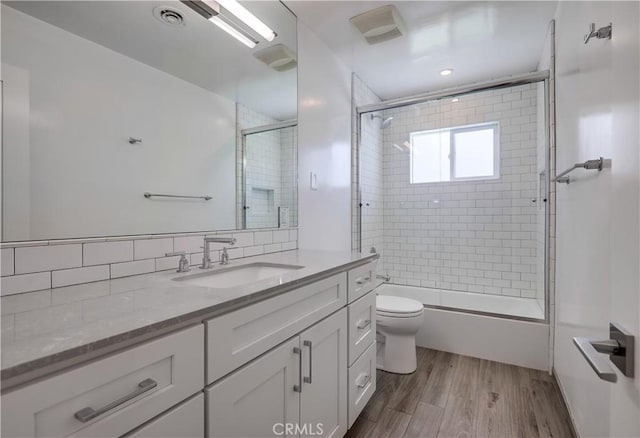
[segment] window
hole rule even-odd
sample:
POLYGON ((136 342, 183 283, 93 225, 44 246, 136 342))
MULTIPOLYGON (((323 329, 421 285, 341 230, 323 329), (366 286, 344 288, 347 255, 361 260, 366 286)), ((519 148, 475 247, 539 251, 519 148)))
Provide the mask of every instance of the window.
POLYGON ((499 145, 498 122, 483 124, 455 127, 411 133, 410 180, 412 184, 464 180, 491 179, 499 177, 499 145))

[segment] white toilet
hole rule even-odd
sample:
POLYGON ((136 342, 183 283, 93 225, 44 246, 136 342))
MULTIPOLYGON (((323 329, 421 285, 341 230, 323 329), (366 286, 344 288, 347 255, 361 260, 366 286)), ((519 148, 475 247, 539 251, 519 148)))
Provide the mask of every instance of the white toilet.
POLYGON ((415 336, 421 326, 424 315, 424 309, 423 304, 415 300, 407 298, 392 296, 378 295, 376 301, 377 347, 377 368, 389 372, 401 374, 409 374, 414 372, 417 366, 416 355, 415 336))

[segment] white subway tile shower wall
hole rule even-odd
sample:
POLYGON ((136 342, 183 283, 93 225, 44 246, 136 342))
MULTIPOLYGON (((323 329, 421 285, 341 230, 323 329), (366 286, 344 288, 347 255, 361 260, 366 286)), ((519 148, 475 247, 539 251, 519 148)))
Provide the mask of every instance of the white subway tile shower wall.
MULTIPOLYGON (((271 124, 278 122, 278 120, 255 111, 240 104, 236 104, 237 133, 236 138, 236 187, 237 193, 236 200, 237 211, 236 216, 237 228, 243 228, 244 207, 243 200, 243 183, 245 170, 244 165, 242 130, 249 128, 271 124)), ((269 144, 269 140, 274 140, 267 137, 264 138, 260 137, 260 141, 252 141, 256 143, 266 144, 264 145, 272 150, 275 146, 269 144)), ((278 225, 271 225, 272 227, 278 225)))
POLYGON ((254 111, 237 103, 236 109, 238 122, 237 141, 237 227, 242 228, 242 218, 245 213, 243 202, 243 178, 246 178, 246 203, 251 208, 247 213, 247 228, 272 228, 278 226, 278 207, 288 207, 290 212, 290 224, 297 224, 297 191, 294 183, 297 178, 297 161, 296 157, 297 141, 297 131, 296 127, 276 130, 246 136, 246 177, 242 149, 242 129, 276 123, 280 121, 254 111))
MULTIPOLYGON (((358 130, 356 106, 380 102, 380 99, 355 73, 352 78, 353 108, 352 123, 352 142, 353 146, 352 161, 352 245, 354 249, 361 248, 362 252, 367 252, 374 246, 379 254, 384 254, 383 199, 383 132, 380 128, 380 119, 372 120, 369 114, 362 115, 360 130, 361 142, 358 149, 358 130), (359 205, 358 187, 361 193, 362 208, 359 205), (361 224, 358 219, 360 208, 362 213, 361 224)), ((378 272, 384 272, 384 257, 378 262, 378 272)))
MULTIPOLYGON (((179 257, 165 257, 165 252, 186 251, 192 266, 201 263, 204 233, 185 235, 132 237, 128 240, 118 237, 116 242, 104 237, 101 241, 60 241, 40 242, 33 247, 33 242, 2 243, 2 277, 0 285, 1 305, 5 306, 8 295, 20 294, 33 291, 79 284, 170 269, 176 269, 179 257)), ((237 240, 237 244, 229 249, 230 258, 234 259, 275 252, 297 249, 297 229, 291 229, 268 229, 256 231, 243 230, 212 232, 205 235, 217 235, 234 236, 237 240)), ((224 245, 212 245, 211 257, 213 261, 219 260, 219 253, 224 245)))
POLYGON ((382 131, 384 136, 384 260, 386 272, 391 275, 394 283, 443 289, 536 298, 537 280, 537 207, 532 200, 537 198, 537 92, 534 84, 461 96, 456 103, 449 99, 385 111, 384 116, 394 116, 390 127, 382 131), (496 180, 418 184, 409 184, 409 153, 394 147, 408 141, 411 132, 480 123, 498 121, 500 125, 500 178, 496 180))

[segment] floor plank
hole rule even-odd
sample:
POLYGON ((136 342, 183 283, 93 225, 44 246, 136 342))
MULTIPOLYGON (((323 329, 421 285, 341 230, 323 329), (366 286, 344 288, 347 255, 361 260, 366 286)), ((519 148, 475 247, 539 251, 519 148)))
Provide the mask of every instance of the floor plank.
POLYGON ((539 436, 548 437, 571 437, 573 436, 570 424, 566 419, 568 416, 566 409, 553 383, 536 379, 531 379, 531 398, 539 432, 539 436))
POLYGON ((375 427, 368 436, 374 438, 397 438, 403 436, 411 419, 410 415, 389 409, 385 409, 379 419, 375 427))
POLYGON ((355 422, 349 430, 348 436, 352 438, 367 438, 370 436, 376 425, 376 423, 366 419, 360 416, 355 422))
POLYGON ((377 390, 354 425, 347 433, 347 437, 429 438, 434 437, 489 437, 512 438, 545 437, 569 438, 573 436, 568 413, 553 377, 543 371, 533 370, 497 362, 426 349, 417 348, 418 368, 414 374, 401 375, 377 371, 377 390))
POLYGON ((503 394, 486 390, 479 390, 478 403, 475 430, 475 436, 480 437, 501 437, 506 438, 511 436, 511 429, 509 425, 509 409, 506 398, 503 394))
POLYGON ((405 433, 403 438, 412 438, 425 437, 423 438, 437 437, 444 409, 441 407, 419 402, 405 433))
POLYGON ((376 390, 368 404, 365 407, 361 415, 362 416, 370 421, 377 422, 380 416, 386 407, 394 393, 398 388, 401 382, 401 375, 385 372, 378 369, 376 375, 377 380, 376 385, 376 390))
POLYGON ((455 370, 459 356, 452 353, 439 351, 436 355, 433 361, 433 367, 422 394, 420 401, 429 404, 445 408, 455 370))
POLYGON ((477 409, 477 400, 466 398, 457 397, 450 395, 443 415, 441 424, 438 433, 437 437, 452 438, 473 437, 475 433, 475 420, 477 409))
POLYGON ((433 367, 433 362, 429 356, 425 354, 423 349, 419 349, 417 361, 418 365, 416 371, 409 375, 402 376, 401 381, 388 403, 387 407, 404 413, 413 414, 421 397, 433 367))
POLYGON ((529 388, 519 386, 512 389, 507 396, 507 400, 510 407, 508 414, 509 427, 511 432, 510 435, 516 437, 539 437, 540 433, 535 413, 533 409, 530 392, 529 388))
POLYGON ((480 359, 467 356, 459 356, 450 391, 450 396, 466 399, 471 399, 476 397, 479 381, 480 359))

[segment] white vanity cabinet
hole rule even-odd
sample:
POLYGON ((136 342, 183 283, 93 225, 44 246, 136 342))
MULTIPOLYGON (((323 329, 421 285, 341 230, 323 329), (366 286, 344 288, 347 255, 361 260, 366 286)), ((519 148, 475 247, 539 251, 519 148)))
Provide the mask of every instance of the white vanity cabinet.
POLYGON ((207 383, 212 383, 308 327, 323 318, 344 307, 347 302, 347 273, 340 273, 266 300, 206 321, 208 358, 207 367, 207 383))
POLYGON ((123 435, 202 390, 204 379, 204 329, 201 324, 134 347, 122 352, 2 395, 2 437, 111 437, 123 435))
POLYGON ((191 437, 344 436, 375 390, 375 295, 373 291, 375 266, 374 262, 338 273, 192 326, 143 343, 8 392, 2 395, 2 436, 11 437, 191 437))
POLYGON ((206 390, 208 401, 208 437, 260 437, 285 435, 302 436, 313 435, 342 437, 347 431, 347 395, 345 389, 347 378, 347 318, 346 309, 342 309, 217 382, 206 390))
POLYGON ((123 436, 123 438, 204 438, 205 434, 205 408, 204 395, 201 391, 198 395, 182 403, 165 413, 123 436))
POLYGON ((348 298, 349 303, 348 308, 349 364, 348 371, 348 427, 351 427, 370 399, 376 388, 376 294, 374 290, 375 284, 376 262, 372 262, 353 269, 348 274, 348 283, 349 287, 348 298))

